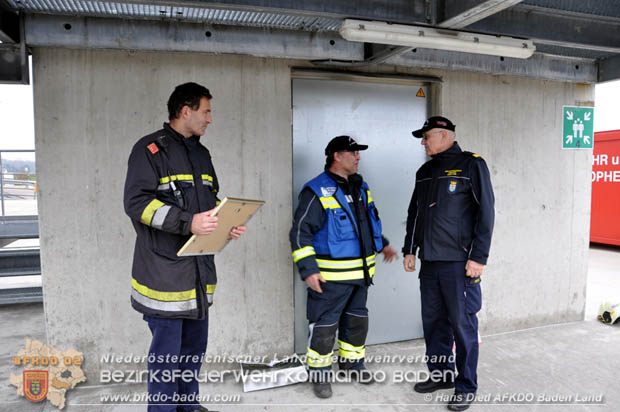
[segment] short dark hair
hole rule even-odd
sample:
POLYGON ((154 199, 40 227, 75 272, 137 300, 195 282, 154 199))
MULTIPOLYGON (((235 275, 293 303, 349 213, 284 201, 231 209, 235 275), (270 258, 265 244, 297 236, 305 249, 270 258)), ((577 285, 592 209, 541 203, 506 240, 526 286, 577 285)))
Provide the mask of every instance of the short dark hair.
POLYGON ((176 87, 170 96, 167 104, 169 116, 169 120, 177 119, 181 111, 184 106, 189 106, 192 110, 196 110, 200 107, 200 102, 203 97, 211 101, 212 97, 209 90, 203 86, 189 81, 188 83, 182 84, 176 87))
POLYGON ((332 165, 335 159, 334 158, 334 153, 336 152, 331 152, 327 155, 326 162, 326 167, 329 169, 332 165))

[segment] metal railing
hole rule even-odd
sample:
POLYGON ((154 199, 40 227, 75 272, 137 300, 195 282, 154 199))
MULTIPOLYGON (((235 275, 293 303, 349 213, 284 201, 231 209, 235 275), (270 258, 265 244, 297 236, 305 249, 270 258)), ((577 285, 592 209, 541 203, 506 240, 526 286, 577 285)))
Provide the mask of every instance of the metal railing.
POLYGON ((37 186, 36 173, 30 163, 34 163, 34 150, 0 150, 0 301, 0 305, 17 303, 36 302, 42 302, 40 255, 38 247, 26 246, 12 247, 4 247, 18 240, 38 238, 38 212, 36 203, 37 193, 37 186))
MULTIPOLYGON (((10 160, 15 161, 15 159, 5 159, 5 154, 10 153, 34 153, 34 150, 0 150, 0 206, 1 216, 7 216, 6 203, 7 198, 27 199, 31 198, 36 201, 30 208, 26 207, 21 209, 26 213, 9 213, 12 215, 37 215, 36 210, 37 182, 35 173, 28 170, 15 171, 11 171, 5 167, 10 160)), ((34 156, 32 156, 32 162, 34 162, 34 156)))

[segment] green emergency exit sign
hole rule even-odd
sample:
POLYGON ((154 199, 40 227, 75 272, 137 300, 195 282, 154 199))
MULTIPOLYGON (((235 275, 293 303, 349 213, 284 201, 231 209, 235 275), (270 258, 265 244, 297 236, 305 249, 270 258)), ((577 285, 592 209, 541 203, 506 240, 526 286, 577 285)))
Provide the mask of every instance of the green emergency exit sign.
POLYGON ((593 121, 594 107, 568 106, 563 106, 562 114, 563 118, 562 148, 567 149, 591 149, 593 146, 593 121))

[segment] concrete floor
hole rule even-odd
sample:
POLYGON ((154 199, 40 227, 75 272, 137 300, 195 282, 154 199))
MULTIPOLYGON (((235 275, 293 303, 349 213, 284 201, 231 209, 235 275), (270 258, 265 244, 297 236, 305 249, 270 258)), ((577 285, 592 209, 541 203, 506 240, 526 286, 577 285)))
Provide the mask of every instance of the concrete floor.
POLYGON ((608 299, 618 301, 620 301, 620 247, 616 246, 600 246, 591 246, 589 253, 589 266, 585 319, 588 320, 596 317, 601 302, 608 299))
MULTIPOLYGON (((620 411, 620 396, 617 373, 620 369, 620 325, 608 326, 595 320, 600 301, 608 296, 620 299, 620 248, 597 247, 590 248, 588 287, 585 321, 537 328, 483 337, 479 365, 479 402, 470 410, 507 411, 620 411)), ((334 385, 334 397, 328 400, 319 400, 314 397, 308 383, 243 394, 241 384, 230 377, 222 382, 201 385, 201 393, 224 396, 240 396, 239 402, 211 404, 210 409, 221 411, 425 411, 446 411, 444 397, 449 395, 451 391, 440 391, 426 396, 412 392, 412 382, 395 382, 398 376, 407 373, 407 378, 414 378, 413 373, 426 370, 422 363, 370 363, 371 370, 385 372, 385 382, 369 386, 342 383, 334 385)), ((0 348, 0 383, 0 411, 57 411, 49 402, 35 404, 15 395, 15 389, 8 385, 8 376, 11 369, 11 358, 24 344, 26 337, 44 340, 45 334, 42 304, 0 306, 0 337, 3 344, 0 348)), ((143 385, 108 385, 96 387, 78 386, 67 394, 67 411, 110 411, 117 412, 147 410, 143 404, 102 404, 102 396, 113 394, 133 394, 147 390, 143 385)), ((366 356, 423 356, 425 344, 420 340, 370 346, 366 356)))

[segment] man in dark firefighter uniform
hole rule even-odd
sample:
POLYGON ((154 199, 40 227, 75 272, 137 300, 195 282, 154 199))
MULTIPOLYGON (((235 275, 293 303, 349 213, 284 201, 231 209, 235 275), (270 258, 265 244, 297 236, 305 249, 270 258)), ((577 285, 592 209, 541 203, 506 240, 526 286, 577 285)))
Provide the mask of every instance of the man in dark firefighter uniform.
MULTIPOLYGON (((134 309, 143 314, 152 334, 148 365, 149 371, 149 411, 207 411, 198 402, 198 375, 207 343, 208 333, 208 307, 212 304, 216 283, 214 256, 177 257, 177 252, 193 234, 209 235, 217 226, 217 217, 210 214, 218 202, 219 185, 209 151, 198 141, 211 121, 211 95, 208 89, 195 83, 186 83, 175 88, 168 101, 169 123, 164 123, 163 128, 140 139, 134 146, 129 158, 124 194, 124 210, 130 216, 137 235, 133 259, 131 303, 134 309), (186 372, 186 376, 170 378, 174 372, 186 372)), ((246 227, 237 227, 230 232, 231 237, 237 238, 245 231, 246 227)))
POLYGON ((396 252, 382 235, 381 222, 368 185, 357 172, 360 158, 359 151, 366 150, 369 146, 357 144, 350 136, 338 136, 331 140, 325 149, 326 161, 325 171, 304 185, 299 197, 299 201, 290 235, 294 261, 297 265, 301 276, 308 286, 307 311, 310 333, 307 351, 307 360, 314 392, 320 398, 331 397, 331 370, 334 342, 338 329, 339 368, 363 383, 372 383, 372 374, 364 367, 365 343, 368 328, 367 291, 375 271, 376 253, 383 253, 385 261, 390 262, 396 256, 396 252))
POLYGON ((422 138, 421 142, 431 159, 417 170, 415 186, 408 211, 407 230, 403 249, 405 270, 412 273, 415 269, 415 255, 417 250, 421 261, 420 278, 423 328, 431 378, 414 386, 414 390, 420 393, 428 393, 439 389, 456 388, 448 406, 450 410, 460 411, 467 409, 473 400, 477 389, 478 335, 478 320, 476 314, 481 309, 481 276, 489 254, 494 221, 494 196, 487 165, 478 154, 463 152, 455 140, 455 125, 444 117, 436 116, 428 119, 421 129, 412 132, 415 137, 422 138), (456 366, 458 374, 455 380, 452 346, 456 343, 456 366))

